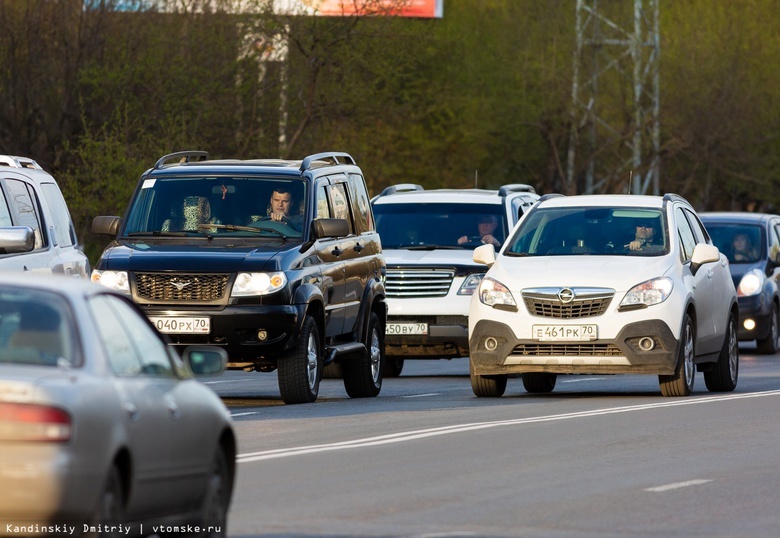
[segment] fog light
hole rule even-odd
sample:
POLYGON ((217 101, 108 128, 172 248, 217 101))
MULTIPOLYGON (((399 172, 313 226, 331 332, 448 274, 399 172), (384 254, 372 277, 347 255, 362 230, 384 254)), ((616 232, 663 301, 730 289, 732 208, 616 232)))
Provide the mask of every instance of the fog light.
POLYGON ((639 340, 638 344, 640 349, 644 351, 650 351, 655 348, 655 343, 653 339, 649 337, 644 337, 639 340))
POLYGON ((266 330, 262 329, 257 331, 257 337, 259 341, 264 341, 268 338, 268 334, 266 330))
POLYGON ((751 331, 756 328, 756 324, 754 320, 750 318, 744 319, 743 326, 746 330, 751 331))
POLYGON ((492 337, 488 337, 485 341, 485 348, 489 351, 494 351, 497 347, 498 343, 496 339, 492 337))

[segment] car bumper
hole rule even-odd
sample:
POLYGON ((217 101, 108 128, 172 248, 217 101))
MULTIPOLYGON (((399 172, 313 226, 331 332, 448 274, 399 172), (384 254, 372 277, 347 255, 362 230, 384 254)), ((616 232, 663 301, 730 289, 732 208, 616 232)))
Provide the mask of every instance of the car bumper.
POLYGON ((772 314, 772 305, 771 301, 765 299, 764 295, 760 294, 752 296, 744 296, 738 297, 739 314, 740 322, 738 333, 738 340, 747 341, 766 338, 769 334, 772 314), (752 328, 747 328, 751 326, 752 320, 752 328))
POLYGON ((677 361, 678 341, 666 323, 660 320, 645 320, 626 324, 614 338, 580 342, 540 341, 529 339, 519 339, 508 325, 494 320, 480 320, 474 326, 470 340, 470 356, 474 374, 488 375, 536 372, 567 374, 649 374, 670 375, 674 373, 677 361), (645 337, 653 339, 653 348, 649 350, 640 349, 639 341, 645 337))

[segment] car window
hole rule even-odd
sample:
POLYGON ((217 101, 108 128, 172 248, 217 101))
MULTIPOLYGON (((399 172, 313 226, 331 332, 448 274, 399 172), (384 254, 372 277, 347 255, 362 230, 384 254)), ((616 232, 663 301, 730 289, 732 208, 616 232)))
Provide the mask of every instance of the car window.
POLYGON ((139 316, 136 311, 119 298, 106 295, 92 297, 88 303, 93 315, 93 320, 101 336, 107 355, 108 361, 115 374, 121 377, 133 377, 143 375, 173 377, 173 367, 164 344, 149 326, 139 316))
POLYGON ((677 224, 677 230, 681 244, 681 252, 683 264, 687 262, 691 259, 696 244, 696 238, 690 224, 684 214, 682 208, 678 207, 675 209, 675 213, 677 224))
POLYGON ((349 223, 350 233, 353 233, 353 229, 346 189, 346 185, 343 183, 338 183, 329 187, 330 200, 333 218, 345 219, 349 223))
POLYGON ((52 224, 54 228, 57 241, 60 246, 72 246, 76 244, 76 237, 75 232, 67 206, 59 188, 53 183, 42 183, 41 186, 42 193, 51 212, 52 224))
POLYGON ((363 178, 357 174, 349 174, 349 180, 350 196, 355 201, 354 218, 359 232, 374 231, 372 213, 368 195, 363 178))
POLYGON ((13 225, 7 199, 4 192, 1 188, 0 191, 0 227, 5 227, 13 225))
POLYGON ((331 216, 327 193, 325 185, 320 185, 317 189, 317 197, 316 201, 317 209, 317 213, 316 218, 330 218, 331 216))
POLYGON ((443 247, 473 249, 480 244, 480 221, 495 218, 495 228, 491 234, 502 244, 507 235, 506 219, 500 204, 461 203, 386 203, 374 204, 373 209, 377 230, 381 237, 383 249, 430 249, 443 247), (470 240, 459 245, 458 240, 465 235, 470 240))
POLYGON ((75 332, 72 326, 70 310, 62 296, 49 292, 11 287, 0 287, 0 362, 46 366, 80 366, 81 359, 76 350, 75 332))
POLYGON ((729 259, 730 263, 753 263, 764 257, 763 248, 764 240, 761 226, 741 223, 710 223, 707 228, 712 238, 713 244, 729 259))
POLYGON ((21 226, 28 226, 34 231, 35 241, 34 249, 40 249, 46 246, 46 238, 41 229, 41 219, 39 213, 39 206, 37 198, 32 189, 24 182, 18 180, 6 179, 5 183, 8 190, 12 210, 15 217, 15 224, 21 226))

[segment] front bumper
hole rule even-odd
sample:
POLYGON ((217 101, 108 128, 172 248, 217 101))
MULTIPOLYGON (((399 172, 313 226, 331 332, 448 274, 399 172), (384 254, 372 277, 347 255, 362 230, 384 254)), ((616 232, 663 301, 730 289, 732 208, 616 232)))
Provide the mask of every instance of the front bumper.
POLYGON ((401 356, 406 359, 456 358, 468 356, 468 317, 450 315, 444 316, 428 315, 406 316, 388 316, 387 326, 391 327, 393 323, 428 323, 428 335, 394 334, 386 333, 385 338, 386 356, 401 356))
POLYGON ((660 320, 648 320, 626 324, 614 339, 601 339, 585 342, 540 341, 528 339, 518 339, 512 329, 504 323, 492 320, 480 320, 475 325, 469 342, 471 363, 475 374, 482 375, 517 374, 536 372, 564 374, 647 374, 672 375, 676 369, 678 341, 666 323, 660 320), (647 351, 640 349, 639 341, 644 337, 653 338, 654 348, 647 351))

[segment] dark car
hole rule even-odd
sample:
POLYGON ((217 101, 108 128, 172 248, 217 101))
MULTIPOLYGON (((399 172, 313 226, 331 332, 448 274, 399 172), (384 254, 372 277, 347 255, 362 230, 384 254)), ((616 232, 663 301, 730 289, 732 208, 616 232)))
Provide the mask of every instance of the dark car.
POLYGON ((775 354, 780 346, 780 332, 778 325, 780 318, 780 292, 777 285, 780 280, 780 215, 743 212, 705 212, 700 215, 715 244, 729 259, 731 273, 738 296, 740 322, 738 336, 740 341, 756 341, 758 352, 775 354))
POLYGON ((190 151, 164 156, 141 177, 124 217, 95 217, 92 228, 94 232, 117 235, 98 260, 91 279, 131 296, 161 332, 166 333, 177 348, 197 343, 223 347, 229 354, 228 369, 265 372, 277 371, 281 397, 287 404, 315 401, 324 367, 332 363, 341 364, 346 392, 352 397, 375 397, 381 389, 386 315, 384 282, 385 264, 363 174, 350 154, 334 152, 316 154, 297 161, 273 160, 209 160, 206 152, 190 151))
POLYGON ((223 371, 227 353, 216 347, 190 347, 183 350, 181 359, 129 298, 83 279, 3 271, 0 275, 0 522, 0 535, 104 535, 94 530, 97 526, 122 525, 122 534, 139 536, 153 524, 184 525, 200 528, 202 536, 224 536, 235 475, 236 440, 229 412, 219 397, 192 374, 213 375, 223 371))

